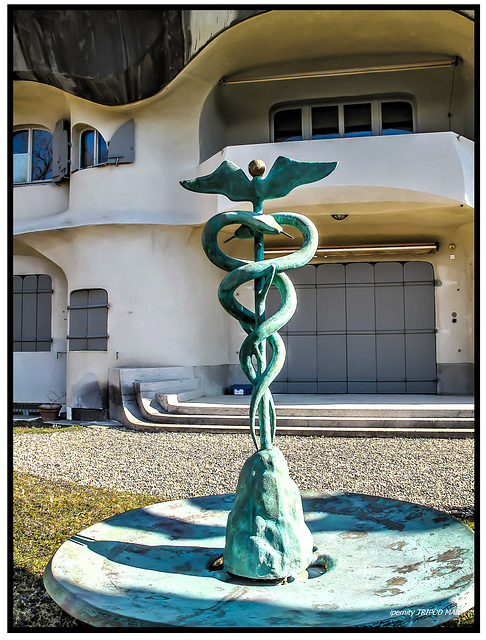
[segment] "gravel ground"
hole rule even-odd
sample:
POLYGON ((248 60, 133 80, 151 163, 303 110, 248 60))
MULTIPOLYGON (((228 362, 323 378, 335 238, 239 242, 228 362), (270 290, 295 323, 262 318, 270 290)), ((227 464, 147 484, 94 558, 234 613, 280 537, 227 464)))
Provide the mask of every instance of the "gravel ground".
MULTIPOLYGON (((76 431, 45 434, 14 435, 14 465, 17 470, 52 479, 70 480, 85 485, 164 496, 167 500, 222 493, 235 492, 239 472, 246 458, 255 451, 250 435, 189 433, 141 433, 117 427, 88 427, 76 431)), ((470 439, 343 438, 277 436, 275 443, 284 454, 288 462, 291 475, 301 490, 359 492, 414 502, 464 516, 474 510, 474 441, 470 439)))

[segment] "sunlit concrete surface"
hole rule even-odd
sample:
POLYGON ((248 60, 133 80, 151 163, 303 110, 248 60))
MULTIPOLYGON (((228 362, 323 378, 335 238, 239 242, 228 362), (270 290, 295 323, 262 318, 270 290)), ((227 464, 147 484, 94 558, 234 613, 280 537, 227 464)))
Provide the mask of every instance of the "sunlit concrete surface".
POLYGON ((304 517, 312 533, 315 547, 315 562, 293 582, 263 584, 232 576, 223 569, 211 570, 213 564, 223 553, 226 519, 235 499, 233 495, 213 496, 157 504, 114 516, 75 535, 62 545, 46 568, 44 579, 48 592, 61 607, 74 617, 96 627, 143 627, 147 626, 226 627, 430 627, 455 617, 473 606, 473 532, 465 525, 446 514, 418 505, 389 499, 350 493, 325 494, 316 492, 303 494, 304 517))

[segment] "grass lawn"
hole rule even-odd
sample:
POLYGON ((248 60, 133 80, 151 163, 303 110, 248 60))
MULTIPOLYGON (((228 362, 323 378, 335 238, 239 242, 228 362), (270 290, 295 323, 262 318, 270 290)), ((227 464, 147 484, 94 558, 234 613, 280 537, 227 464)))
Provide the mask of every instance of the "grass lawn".
MULTIPOLYGON (((14 471, 13 486, 13 566, 13 625, 14 629, 31 628, 53 628, 66 627, 90 630, 94 629, 78 621, 62 611, 46 592, 42 579, 44 569, 52 556, 62 543, 76 533, 112 515, 166 500, 165 495, 149 496, 87 487, 64 481, 53 481, 14 471)), ((474 621, 474 609, 440 627, 472 628, 474 621)), ((14 427, 14 433, 57 432, 60 427, 14 427)), ((63 427, 64 431, 84 427, 63 427)), ((474 528, 474 523, 469 520, 465 522, 474 528)))

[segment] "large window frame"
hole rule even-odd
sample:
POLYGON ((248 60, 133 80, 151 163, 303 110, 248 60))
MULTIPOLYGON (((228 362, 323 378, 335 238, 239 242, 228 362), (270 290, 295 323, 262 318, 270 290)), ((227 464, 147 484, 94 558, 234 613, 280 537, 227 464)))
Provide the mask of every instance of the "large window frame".
POLYGON ((106 290, 99 288, 81 289, 71 291, 69 309, 69 333, 67 337, 69 345, 69 351, 107 351, 108 329, 108 295, 106 290))
POLYGON ((27 133, 27 150, 22 152, 15 152, 15 141, 13 145, 13 156, 12 160, 14 161, 13 180, 14 186, 18 185, 47 183, 52 182, 53 168, 53 133, 48 129, 39 125, 33 125, 31 126, 20 126, 15 128, 13 132, 13 136, 25 132, 27 133), (35 133, 38 132, 50 135, 49 140, 47 145, 42 147, 41 151, 47 149, 48 157, 48 162, 44 173, 48 177, 35 178, 34 171, 34 157, 40 158, 45 162, 45 158, 42 158, 40 152, 34 156, 35 150, 35 133), (20 180, 16 179, 15 157, 18 157, 25 156, 27 163, 25 174, 25 179, 20 180))
POLYGON ((276 105, 270 110, 270 141, 275 143, 275 115, 284 111, 301 109, 301 136, 296 136, 291 139, 295 140, 332 139, 356 136, 346 135, 344 112, 346 106, 363 105, 371 105, 371 131, 370 136, 393 135, 404 135, 417 132, 415 101, 410 97, 406 97, 398 96, 352 98, 333 100, 318 100, 302 101, 276 105), (404 103, 410 105, 412 116, 412 131, 392 134, 383 132, 382 119, 382 106, 386 103, 404 103), (324 138, 313 137, 312 124, 312 109, 317 107, 337 107, 338 113, 338 135, 324 138))
POLYGON ((50 352, 52 345, 52 278, 46 274, 27 274, 25 275, 14 275, 13 280, 13 352, 50 352))

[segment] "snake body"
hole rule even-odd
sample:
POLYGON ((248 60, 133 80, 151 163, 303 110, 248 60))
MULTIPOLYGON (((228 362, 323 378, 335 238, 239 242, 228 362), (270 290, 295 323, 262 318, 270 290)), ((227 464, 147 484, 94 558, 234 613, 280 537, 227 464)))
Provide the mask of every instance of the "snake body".
POLYGON ((250 431, 257 450, 272 447, 275 432, 275 408, 269 387, 281 370, 285 360, 285 345, 277 331, 288 322, 294 314, 297 304, 296 294, 292 282, 284 272, 304 266, 314 257, 318 242, 318 235, 314 224, 306 217, 296 213, 282 212, 271 215, 245 211, 232 211, 215 215, 206 223, 202 236, 203 249, 211 262, 228 273, 221 283, 217 295, 223 308, 239 322, 247 334, 240 350, 240 364, 245 374, 253 386, 253 391, 250 406, 250 431), (275 235, 283 232, 281 224, 292 226, 302 232, 303 242, 301 248, 290 254, 275 258, 258 261, 247 261, 228 256, 219 248, 217 238, 219 233, 224 227, 236 224, 241 225, 235 235, 241 238, 268 234, 275 235), (270 286, 275 285, 281 296, 280 308, 270 317, 260 316, 240 304, 235 297, 236 288, 253 280, 257 281, 258 293, 263 305, 270 286), (265 363, 265 345, 268 341, 272 354, 269 364, 265 363), (260 447, 256 440, 255 425, 258 412, 260 427, 260 447), (254 356, 257 366, 252 363, 254 356))

